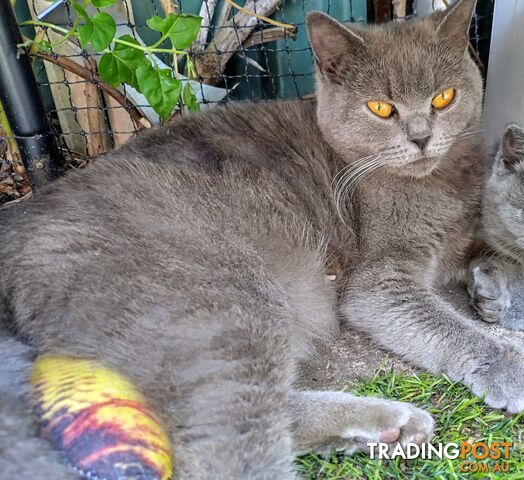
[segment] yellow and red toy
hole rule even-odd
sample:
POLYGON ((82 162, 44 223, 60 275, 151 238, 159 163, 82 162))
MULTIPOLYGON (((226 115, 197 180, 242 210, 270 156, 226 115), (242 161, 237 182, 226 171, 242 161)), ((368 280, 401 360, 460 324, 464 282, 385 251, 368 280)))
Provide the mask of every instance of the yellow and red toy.
POLYGON ((60 356, 44 356, 37 359, 34 365, 30 381, 33 388, 33 407, 39 422, 41 434, 53 444, 54 448, 64 453, 69 463, 84 476, 101 480, 139 479, 144 480, 167 480, 172 474, 171 448, 168 437, 159 420, 147 406, 144 398, 129 381, 121 375, 104 367, 96 362, 60 356))

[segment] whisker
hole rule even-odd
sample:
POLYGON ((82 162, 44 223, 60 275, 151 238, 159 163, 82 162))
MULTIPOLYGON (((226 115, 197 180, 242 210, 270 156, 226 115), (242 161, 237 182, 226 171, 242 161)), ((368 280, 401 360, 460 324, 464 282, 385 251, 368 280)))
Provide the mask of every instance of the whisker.
POLYGON ((333 186, 338 177, 339 181, 349 169, 355 168, 362 164, 363 164, 370 159, 375 157, 375 155, 371 155, 369 156, 363 157, 352 163, 347 165, 338 172, 334 177, 331 184, 332 188, 333 186))
MULTIPOLYGON (((347 226, 347 225, 344 219, 345 216, 342 210, 342 198, 344 194, 346 186, 351 179, 354 174, 354 170, 359 170, 363 167, 366 162, 359 162, 359 164, 355 167, 348 169, 344 174, 339 180, 335 189, 333 193, 334 197, 334 201, 338 216, 339 216, 343 223, 347 226)), ((368 163, 373 160, 372 158, 366 159, 368 163)))
POLYGON ((456 140, 469 137, 477 134, 487 132, 487 130, 485 129, 480 129, 476 130, 467 130, 458 134, 451 134, 443 135, 442 138, 452 139, 456 139, 456 140))
POLYGON ((350 169, 355 168, 364 163, 368 160, 375 157, 379 155, 383 155, 391 151, 399 150, 400 145, 394 145, 396 146, 388 147, 377 154, 370 155, 368 156, 362 157, 351 163, 342 168, 333 178, 331 186, 333 187, 333 185, 337 179, 350 169))
POLYGON ((334 177, 331 184, 333 195, 334 204, 338 215, 343 224, 350 230, 350 226, 346 223, 345 219, 347 212, 344 206, 352 202, 353 196, 357 186, 367 176, 385 165, 385 156, 387 161, 393 159, 400 158, 399 151, 404 154, 406 149, 401 149, 399 144, 387 148, 376 154, 363 157, 342 168, 334 177))
POLYGON ((350 193, 345 201, 346 204, 351 202, 356 185, 366 176, 373 171, 381 167, 382 163, 379 159, 369 160, 367 164, 360 167, 357 172, 351 172, 351 174, 346 175, 342 184, 335 194, 335 204, 337 212, 343 223, 347 226, 347 225, 344 219, 343 204, 343 200, 345 197, 346 193, 350 193))

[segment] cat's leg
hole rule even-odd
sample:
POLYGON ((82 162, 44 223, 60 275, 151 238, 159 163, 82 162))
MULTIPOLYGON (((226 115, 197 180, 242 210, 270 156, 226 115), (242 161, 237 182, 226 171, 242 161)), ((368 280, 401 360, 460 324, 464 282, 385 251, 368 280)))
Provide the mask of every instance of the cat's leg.
POLYGON ((217 479, 240 480, 294 480, 298 478, 295 471, 289 413, 284 405, 286 398, 278 388, 270 393, 270 387, 250 385, 235 385, 225 382, 215 384, 215 388, 186 397, 192 403, 184 406, 174 405, 172 418, 176 418, 179 422, 173 436, 174 480, 213 480, 217 479))
POLYGON ((452 379, 463 381, 476 395, 481 396, 486 392, 485 402, 496 408, 505 408, 512 413, 524 410, 524 354, 515 347, 484 332, 470 320, 458 312, 447 302, 435 293, 425 273, 420 270, 421 259, 416 259, 414 254, 411 259, 386 256, 379 262, 363 264, 351 273, 342 309, 348 322, 365 332, 384 347, 405 358, 413 364, 433 372, 446 372, 452 379))
POLYGON ((478 313, 481 319, 487 322, 492 323, 500 321, 504 314, 511 305, 510 293, 507 287, 507 278, 502 260, 495 255, 485 257, 481 257, 473 260, 470 265, 467 285, 472 305, 478 313))
POLYGON ((422 443, 431 440, 434 422, 428 413, 408 403, 399 402, 371 397, 357 397, 348 393, 328 391, 314 391, 310 392, 294 392, 291 397, 290 408, 293 419, 293 433, 294 449, 297 454, 303 454, 308 452, 329 453, 334 449, 343 449, 347 455, 358 451, 370 452, 369 443, 384 443, 391 444, 422 443))
MULTIPOLYGON (((175 480, 293 480, 297 478, 294 465, 294 455, 291 429, 292 421, 288 407, 295 368, 295 350, 291 341, 286 312, 263 303, 230 306, 229 301, 224 301, 224 307, 207 312, 199 311, 197 316, 188 319, 170 338, 172 353, 165 361, 159 373, 159 390, 170 392, 160 410, 172 439, 175 480)), ((239 299, 242 294, 239 290, 232 298, 239 299)))

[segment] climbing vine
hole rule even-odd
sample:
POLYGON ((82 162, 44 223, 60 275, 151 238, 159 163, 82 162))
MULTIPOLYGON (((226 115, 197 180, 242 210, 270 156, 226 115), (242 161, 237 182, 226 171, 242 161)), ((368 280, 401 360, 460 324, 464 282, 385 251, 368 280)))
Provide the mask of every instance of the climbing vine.
MULTIPOLYGON (((130 35, 116 37, 117 29, 116 23, 112 16, 102 10, 115 4, 118 0, 84 0, 80 3, 74 0, 70 3, 78 15, 70 29, 50 23, 39 21, 28 21, 23 24, 51 29, 62 34, 61 43, 73 38, 77 39, 84 50, 91 49, 93 53, 101 55, 98 62, 98 72, 103 81, 116 87, 122 84, 130 85, 143 94, 156 113, 165 121, 177 106, 193 111, 199 110, 199 106, 194 89, 189 81, 182 83, 177 65, 179 58, 186 58, 186 70, 190 79, 196 76, 195 68, 188 49, 196 38, 200 29, 201 17, 193 15, 168 13, 166 17, 154 16, 146 21, 147 26, 160 34, 160 38, 153 45, 143 45, 130 35), (160 67, 153 56, 158 53, 167 53, 173 55, 174 70, 160 67), (95 7, 96 13, 88 14, 89 6, 95 7), (162 47, 167 40, 172 48, 162 47)), ((45 52, 51 52, 54 45, 38 35, 33 39, 26 41, 23 45, 45 52)))

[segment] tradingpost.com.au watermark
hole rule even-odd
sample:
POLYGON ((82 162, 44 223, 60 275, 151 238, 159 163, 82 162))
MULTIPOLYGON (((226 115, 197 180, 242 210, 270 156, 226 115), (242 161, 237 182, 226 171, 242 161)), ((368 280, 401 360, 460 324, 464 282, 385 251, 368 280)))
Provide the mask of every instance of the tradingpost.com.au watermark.
POLYGON ((399 444, 392 448, 387 443, 368 443, 370 459, 391 459, 400 458, 409 460, 419 458, 427 460, 436 459, 448 459, 452 460, 461 459, 460 471, 472 473, 493 473, 497 472, 508 473, 510 469, 509 459, 513 442, 484 442, 440 443, 435 445, 427 443, 422 444, 408 443, 403 446, 399 444))

